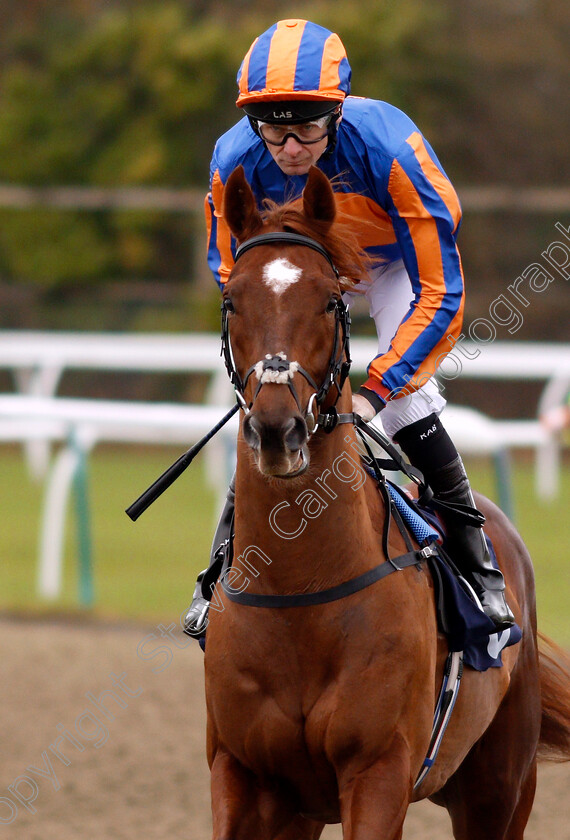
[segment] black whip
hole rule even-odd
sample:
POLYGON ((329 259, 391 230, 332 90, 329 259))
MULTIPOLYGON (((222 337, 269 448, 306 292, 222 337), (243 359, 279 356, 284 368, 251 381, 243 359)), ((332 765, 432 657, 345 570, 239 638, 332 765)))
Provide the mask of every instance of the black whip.
POLYGON ((231 418, 238 411, 240 406, 237 402, 204 437, 178 458, 140 497, 127 508, 125 513, 135 522, 139 517, 186 469, 198 453, 205 445, 231 418))

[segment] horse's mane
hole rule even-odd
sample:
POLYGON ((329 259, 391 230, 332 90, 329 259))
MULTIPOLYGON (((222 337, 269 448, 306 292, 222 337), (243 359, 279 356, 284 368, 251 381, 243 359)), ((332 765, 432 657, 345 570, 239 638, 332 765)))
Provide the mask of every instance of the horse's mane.
POLYGON ((303 213, 298 200, 289 201, 283 204, 278 204, 269 199, 264 199, 262 217, 266 225, 276 229, 298 233, 312 238, 325 248, 340 273, 341 288, 348 289, 360 281, 369 279, 371 260, 364 250, 358 245, 354 231, 355 220, 347 215, 338 215, 332 223, 311 219, 303 213))

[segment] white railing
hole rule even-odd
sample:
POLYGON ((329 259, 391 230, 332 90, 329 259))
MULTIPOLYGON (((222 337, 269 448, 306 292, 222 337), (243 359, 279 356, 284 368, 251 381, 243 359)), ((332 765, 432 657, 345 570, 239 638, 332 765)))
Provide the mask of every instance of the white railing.
MULTIPOLYGON (((49 464, 50 444, 63 443, 49 467, 43 506, 38 569, 38 590, 43 597, 56 598, 60 591, 65 515, 72 483, 85 468, 86 456, 98 442, 161 443, 191 445, 216 424, 233 400, 220 354, 219 335, 146 335, 4 331, 0 333, 0 367, 12 370, 18 393, 0 395, 0 442, 24 442, 34 472, 40 476, 49 464), (56 397, 61 375, 69 369, 150 372, 208 373, 210 378, 205 405, 162 404, 56 397)), ((488 454, 495 459, 501 504, 509 514, 511 505, 507 455, 512 448, 531 447, 537 452, 537 491, 545 496, 557 493, 559 461, 558 439, 537 420, 493 420, 472 409, 447 406, 444 423, 460 451, 466 454, 488 454)), ((500 380, 541 380, 545 384, 538 411, 542 412, 554 407, 563 400, 570 384, 570 345, 514 343, 494 343, 478 348, 466 344, 462 364, 462 376, 500 380)), ((228 476, 227 458, 228 440, 235 438, 235 421, 220 434, 218 446, 209 445, 207 455, 220 499, 225 494, 228 476)), ((91 597, 89 522, 84 518, 85 540, 80 540, 81 600, 88 603, 91 597)), ((362 339, 352 341, 353 371, 361 375, 375 352, 375 341, 362 339)))
MULTIPOLYGON (((0 332, 0 366, 13 371, 18 393, 32 396, 54 396, 64 371, 70 369, 149 372, 207 373, 211 376, 206 402, 219 405, 227 405, 229 392, 225 371, 220 359, 220 337, 214 334, 173 335, 155 334, 114 334, 14 331, 0 332)), ((467 342, 452 353, 460 361, 462 377, 492 380, 542 381, 544 386, 536 417, 546 414, 562 403, 570 387, 570 345, 549 343, 495 342, 482 346, 467 342)), ((555 495, 558 487, 558 443, 556 435, 547 433, 537 465, 537 491, 542 495, 555 495)), ((352 339, 353 372, 361 375, 377 350, 373 339, 352 339)), ((47 468, 49 448, 40 436, 26 443, 30 465, 35 474, 42 475, 47 468)), ((537 421, 511 421, 509 426, 494 427, 510 434, 514 446, 520 446, 520 435, 534 434, 536 441, 542 434, 536 424, 531 434, 532 423, 537 421)), ((467 452, 472 445, 472 436, 464 424, 456 424, 457 447, 467 452)), ((448 408, 446 414, 448 425, 451 419, 448 408)))

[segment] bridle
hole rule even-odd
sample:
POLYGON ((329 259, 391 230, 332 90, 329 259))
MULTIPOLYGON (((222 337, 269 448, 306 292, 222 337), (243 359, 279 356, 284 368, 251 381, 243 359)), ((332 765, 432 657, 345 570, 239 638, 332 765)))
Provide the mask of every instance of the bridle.
MULTIPOLYGON (((270 356, 250 366, 242 380, 234 361, 231 346, 228 312, 222 302, 222 354, 228 374, 241 408, 248 414, 263 385, 270 381, 288 385, 299 410, 303 415, 311 434, 320 426, 329 431, 333 420, 337 416, 335 407, 350 369, 351 362, 349 350, 350 317, 346 306, 340 297, 335 302, 335 328, 333 345, 326 374, 319 387, 311 376, 299 363, 288 361, 283 352, 270 356), (292 378, 298 371, 314 390, 304 411, 301 404, 292 378), (314 406, 321 407, 333 385, 337 392, 334 402, 326 412, 314 416, 314 406), (258 383, 250 403, 246 401, 245 390, 253 373, 258 377, 258 383)), ((339 279, 339 273, 330 255, 322 245, 309 237, 293 232, 270 232, 249 238, 237 248, 235 262, 253 247, 276 243, 295 244, 314 249, 327 260, 336 278, 339 279)))
MULTIPOLYGON (((326 374, 319 387, 313 379, 298 363, 288 361, 282 353, 267 358, 251 366, 242 380, 236 368, 232 354, 227 310, 222 305, 222 354, 230 380, 234 386, 238 401, 206 435, 181 456, 126 510, 133 522, 173 483, 192 462, 195 456, 208 442, 241 408, 246 414, 250 411, 261 388, 268 380, 287 384, 311 434, 319 428, 328 433, 335 429, 338 424, 354 424, 360 432, 364 432, 389 454, 391 461, 380 460, 365 446, 376 468, 398 469, 416 483, 421 484, 417 472, 403 461, 397 450, 384 435, 363 421, 359 414, 351 413, 338 414, 336 406, 349 371, 351 362, 349 348, 350 316, 341 298, 335 300, 335 328, 333 345, 326 374), (303 413, 292 378, 298 372, 305 378, 313 390, 303 413), (255 371, 259 381, 251 403, 247 403, 244 392, 250 378, 255 371), (336 389, 336 397, 333 403, 323 410, 321 408, 332 386, 336 389), (313 414, 315 404, 319 410, 317 417, 313 414)), ((237 250, 236 261, 249 249, 256 246, 278 242, 300 245, 311 248, 326 258, 337 280, 339 273, 326 249, 310 237, 290 232, 271 232, 247 240, 237 250)), ((427 489, 422 485, 422 494, 427 489)))

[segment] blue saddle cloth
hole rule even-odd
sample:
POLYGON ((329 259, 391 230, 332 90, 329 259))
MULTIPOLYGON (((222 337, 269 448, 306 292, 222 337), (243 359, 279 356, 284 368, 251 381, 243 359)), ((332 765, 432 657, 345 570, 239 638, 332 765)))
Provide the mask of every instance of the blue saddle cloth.
MULTIPOLYGON (((422 546, 437 540, 444 552, 429 560, 434 584, 439 628, 447 636, 450 651, 464 651, 464 663, 476 670, 483 671, 491 667, 502 667, 501 651, 506 647, 518 643, 523 636, 518 624, 497 634, 492 621, 485 615, 469 590, 469 585, 463 580, 446 560, 446 536, 441 523, 433 511, 426 507, 420 507, 422 516, 407 502, 405 493, 388 482, 391 497, 407 525, 422 546)), ((493 563, 498 568, 495 551, 489 537, 485 535, 493 563)))

